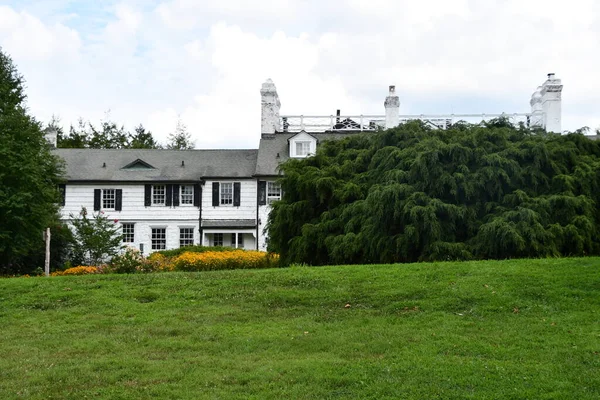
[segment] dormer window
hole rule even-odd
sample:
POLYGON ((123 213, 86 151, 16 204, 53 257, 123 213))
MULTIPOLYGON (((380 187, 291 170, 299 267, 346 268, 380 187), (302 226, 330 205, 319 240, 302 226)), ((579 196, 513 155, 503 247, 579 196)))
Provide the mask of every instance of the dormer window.
POLYGON ((315 154, 316 152, 317 141, 315 137, 303 131, 293 136, 289 140, 289 150, 291 158, 304 158, 315 154))

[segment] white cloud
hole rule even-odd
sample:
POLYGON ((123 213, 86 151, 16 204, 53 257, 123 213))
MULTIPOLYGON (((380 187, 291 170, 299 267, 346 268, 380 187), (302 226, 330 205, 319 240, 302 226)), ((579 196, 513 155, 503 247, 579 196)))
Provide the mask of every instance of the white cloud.
POLYGON ((447 112, 528 112, 529 96, 551 71, 564 80, 563 106, 564 128, 575 129, 582 125, 598 126, 600 53, 596 52, 600 37, 600 3, 593 0, 550 1, 546 0, 448 1, 411 1, 361 0, 321 2, 316 0, 218 1, 169 0, 152 7, 138 0, 124 0, 109 7, 108 17, 95 17, 80 9, 63 8, 53 17, 40 18, 32 9, 0 6, 0 46, 11 55, 27 80, 30 111, 44 121, 57 113, 68 126, 80 117, 98 122, 109 108, 113 119, 131 129, 141 122, 164 142, 180 114, 199 147, 256 147, 260 134, 260 84, 269 77, 277 84, 284 114, 333 114, 338 107, 344 113, 382 114, 388 84, 396 84, 404 113, 426 113, 439 103, 448 104, 447 112))

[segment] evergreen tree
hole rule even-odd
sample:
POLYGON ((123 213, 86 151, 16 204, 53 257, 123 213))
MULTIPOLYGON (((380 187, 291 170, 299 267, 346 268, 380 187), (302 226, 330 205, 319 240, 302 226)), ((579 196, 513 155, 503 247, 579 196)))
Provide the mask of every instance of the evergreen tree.
POLYGON ((275 204, 269 218, 270 249, 280 253, 285 263, 302 262, 315 265, 349 263, 379 263, 458 259, 471 259, 600 254, 600 190, 600 144, 576 133, 568 135, 536 135, 524 126, 514 127, 505 120, 495 120, 482 125, 455 124, 450 130, 432 130, 416 120, 385 132, 353 136, 340 141, 322 143, 315 156, 301 160, 290 160, 282 166, 283 199, 275 204))
POLYGON ((62 163, 52 154, 42 131, 41 124, 28 114, 25 105, 24 81, 9 56, 0 50, 0 269, 4 272, 13 272, 23 267, 23 259, 42 249, 42 236, 44 229, 57 221, 58 186, 62 172, 62 163))
POLYGON ((177 122, 176 128, 174 132, 169 135, 168 140, 167 149, 178 150, 184 150, 193 149, 195 144, 191 139, 191 135, 188 133, 187 128, 180 118, 179 118, 177 122))
POLYGON ((161 147, 159 143, 155 141, 151 132, 145 129, 141 123, 135 129, 135 133, 129 135, 129 142, 128 147, 135 149, 160 149, 161 147))
POLYGON ((87 129, 86 124, 84 120, 80 118, 76 127, 71 125, 69 130, 69 134, 65 135, 61 132, 59 132, 58 137, 57 148, 88 148, 90 143, 90 135, 87 129))

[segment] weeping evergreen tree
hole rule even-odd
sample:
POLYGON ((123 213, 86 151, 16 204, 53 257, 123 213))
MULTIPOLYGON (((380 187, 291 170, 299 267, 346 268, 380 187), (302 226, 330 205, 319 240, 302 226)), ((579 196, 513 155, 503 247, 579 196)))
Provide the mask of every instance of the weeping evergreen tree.
POLYGON ((270 250, 280 253, 285 263, 300 262, 314 265, 352 263, 381 263, 443 260, 494 259, 600 254, 599 225, 600 144, 579 134, 547 135, 541 132, 533 133, 524 126, 513 126, 505 120, 496 120, 480 125, 456 124, 449 130, 433 130, 417 120, 383 132, 352 136, 342 140, 323 143, 314 157, 286 162, 282 167, 283 200, 275 204, 269 218, 270 250))

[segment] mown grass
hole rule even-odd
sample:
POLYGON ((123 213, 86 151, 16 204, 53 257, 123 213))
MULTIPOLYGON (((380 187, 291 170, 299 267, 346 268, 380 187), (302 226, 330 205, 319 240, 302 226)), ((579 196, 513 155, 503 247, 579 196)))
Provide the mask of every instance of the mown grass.
POLYGON ((582 258, 370 266, 357 266, 127 275, 100 275, 0 280, 0 399, 137 399, 155 398, 166 399, 386 399, 600 399, 600 258, 582 258))

